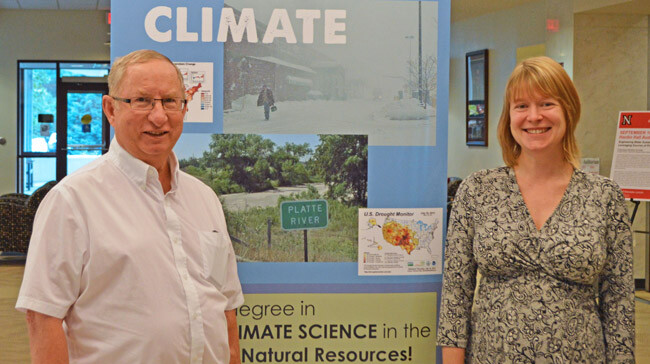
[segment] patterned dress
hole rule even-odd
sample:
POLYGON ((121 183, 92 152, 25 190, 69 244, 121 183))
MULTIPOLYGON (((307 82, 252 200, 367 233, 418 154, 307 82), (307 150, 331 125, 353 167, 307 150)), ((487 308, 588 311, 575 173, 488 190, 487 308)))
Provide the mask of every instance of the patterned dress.
POLYGON ((604 177, 575 170, 559 205, 538 232, 521 194, 512 168, 502 167, 475 173, 466 179, 458 190, 449 222, 437 345, 466 348, 466 363, 590 363, 634 363, 634 287, 632 265, 632 242, 630 222, 622 193, 614 182, 604 177), (476 299, 474 299, 477 269, 482 275, 476 299))

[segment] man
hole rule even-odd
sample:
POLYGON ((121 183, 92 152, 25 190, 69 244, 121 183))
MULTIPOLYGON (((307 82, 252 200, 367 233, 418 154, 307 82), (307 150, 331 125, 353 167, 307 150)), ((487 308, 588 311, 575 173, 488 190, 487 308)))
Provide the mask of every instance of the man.
POLYGON ((116 59, 109 75, 109 96, 103 97, 103 109, 116 134, 108 153, 63 180, 46 197, 37 212, 23 282, 15 308, 27 312, 32 360, 36 363, 166 363, 239 363, 239 343, 234 309, 244 302, 236 270, 236 262, 219 199, 210 188, 180 170, 172 149, 182 132, 186 104, 182 75, 169 59, 155 51, 141 50, 116 59))
POLYGON ((265 120, 269 120, 270 116, 270 109, 274 104, 274 100, 272 91, 265 85, 263 85, 262 89, 258 97, 257 104, 259 106, 264 106, 264 112, 265 120))

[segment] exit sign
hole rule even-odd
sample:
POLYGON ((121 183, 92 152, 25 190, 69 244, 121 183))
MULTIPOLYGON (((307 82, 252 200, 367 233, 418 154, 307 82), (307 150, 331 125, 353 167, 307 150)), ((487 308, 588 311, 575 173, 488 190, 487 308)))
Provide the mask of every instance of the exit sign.
POLYGON ((327 227, 328 223, 328 208, 326 200, 318 199, 320 200, 296 201, 286 201, 281 203, 280 212, 281 225, 283 230, 303 230, 321 228, 327 227))

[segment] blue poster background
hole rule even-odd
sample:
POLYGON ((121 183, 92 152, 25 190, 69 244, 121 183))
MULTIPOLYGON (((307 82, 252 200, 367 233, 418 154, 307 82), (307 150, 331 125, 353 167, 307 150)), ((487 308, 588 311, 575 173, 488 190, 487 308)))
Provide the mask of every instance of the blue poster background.
MULTIPOLYGON (((214 123, 186 123, 183 133, 223 133, 223 43, 217 42, 218 19, 224 1, 204 0, 144 0, 134 1, 112 0, 111 60, 135 50, 146 48, 156 50, 179 62, 212 62, 214 66, 214 123), (201 32, 201 7, 210 7, 214 8, 213 41, 207 42, 191 42, 179 42, 175 40, 176 12, 177 7, 187 7, 188 31, 201 32), (172 8, 173 18, 160 17, 156 26, 161 30, 172 30, 173 40, 165 43, 153 41, 145 32, 144 21, 146 15, 153 7, 166 6, 172 8)), ((438 5, 437 34, 437 78, 435 134, 435 144, 427 146, 400 146, 368 145, 368 208, 405 208, 438 207, 446 210, 447 138, 450 20, 450 0, 439 0, 438 5)), ((324 293, 441 292, 441 275, 397 276, 358 276, 357 263, 238 263, 240 278, 245 293, 324 293)), ((368 39, 367 42, 376 42, 378 47, 382 46, 381 39, 368 39)), ((282 0, 276 0, 278 7, 282 7, 282 0)))
MULTIPOLYGON (((214 85, 223 85, 223 79, 222 66, 223 62, 223 43, 215 42, 181 42, 175 41, 177 28, 176 19, 176 8, 181 7, 187 7, 187 27, 189 32, 201 32, 201 27, 192 26, 201 23, 201 12, 190 10, 205 7, 213 7, 218 16, 218 11, 223 5, 223 1, 208 1, 204 0, 182 1, 160 1, 145 0, 141 1, 112 1, 111 6, 112 19, 111 30, 111 61, 118 57, 139 49, 153 49, 167 56, 174 62, 188 61, 199 62, 211 62, 215 64, 214 75, 214 85), (147 14, 152 8, 163 6, 172 8, 172 18, 162 17, 157 18, 157 28, 163 31, 172 30, 173 37, 171 42, 157 42, 150 39, 145 30, 144 21, 147 14)), ((223 89, 215 86, 214 93, 214 123, 208 124, 187 124, 184 128, 184 132, 191 133, 221 133, 223 129, 222 119, 223 109, 221 101, 223 97, 223 89)))

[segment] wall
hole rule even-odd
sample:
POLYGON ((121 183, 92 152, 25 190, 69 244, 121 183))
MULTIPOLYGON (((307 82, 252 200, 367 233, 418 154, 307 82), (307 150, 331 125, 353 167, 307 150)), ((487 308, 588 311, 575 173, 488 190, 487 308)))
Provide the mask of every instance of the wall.
POLYGON ((546 0, 546 15, 547 19, 553 19, 558 21, 560 29, 554 32, 546 31, 546 55, 555 60, 562 63, 564 68, 570 77, 573 78, 574 46, 573 47, 574 35, 574 16, 572 0, 546 0))
MULTIPOLYGON (((601 164, 600 171, 602 175, 609 176, 610 172, 619 111, 628 110, 648 110, 648 17, 644 15, 582 14, 576 14, 574 21, 575 26, 574 41, 574 81, 580 93, 583 105, 581 121, 577 129, 577 135, 584 157, 599 157, 601 164)), ((645 235, 636 233, 634 237, 634 271, 635 278, 645 278, 645 235)), ((645 208, 639 207, 633 230, 647 230, 645 208)))
POLYGON ((503 11, 452 23, 451 28, 450 73, 450 86, 449 91, 450 101, 449 110, 448 175, 464 178, 474 171, 503 165, 500 149, 496 135, 496 129, 501 112, 504 90, 508 77, 516 64, 516 48, 545 42, 545 22, 546 6, 545 1, 539 1, 503 11), (488 147, 468 147, 465 142, 465 53, 486 48, 489 50, 489 66, 488 147))
POLYGON ((596 10, 601 8, 615 5, 628 2, 632 0, 573 0, 574 13, 578 13, 583 12, 591 10, 596 10))
POLYGON ((577 129, 577 136, 580 141, 583 157, 600 157, 601 174, 609 177, 619 111, 626 110, 647 110, 648 76, 648 17, 643 15, 579 14, 575 14, 574 50, 574 81, 580 94, 583 107, 581 121, 577 129))
POLYGON ((38 10, 0 10, 0 111, 0 136, 7 138, 7 143, 0 147, 0 194, 16 192, 17 110, 17 60, 110 60, 110 48, 104 43, 109 41, 109 26, 105 23, 106 11, 60 11, 38 10))

